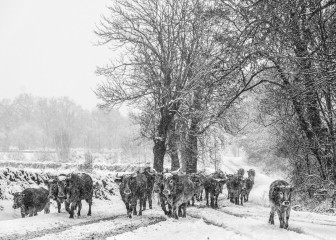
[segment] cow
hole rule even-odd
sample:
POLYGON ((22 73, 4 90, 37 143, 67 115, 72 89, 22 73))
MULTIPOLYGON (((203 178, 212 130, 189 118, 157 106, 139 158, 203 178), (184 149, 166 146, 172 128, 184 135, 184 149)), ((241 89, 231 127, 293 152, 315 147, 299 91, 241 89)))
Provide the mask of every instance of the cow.
POLYGON ((146 210, 146 201, 148 201, 149 209, 152 209, 152 196, 154 184, 155 178, 155 173, 150 170, 152 169, 148 168, 144 168, 146 169, 143 172, 144 176, 145 175, 147 179, 146 197, 143 203, 143 210, 146 210))
POLYGON ((138 215, 141 216, 142 214, 144 202, 146 200, 147 194, 147 178, 145 174, 143 173, 138 172, 134 172, 134 173, 121 176, 116 176, 115 181, 115 182, 119 184, 119 188, 120 194, 124 203, 126 207, 127 212, 127 216, 130 218, 132 217, 132 213, 133 211, 133 215, 137 215, 136 207, 137 203, 137 200, 139 200, 140 206, 138 215))
POLYGON ((253 186, 253 181, 251 179, 247 178, 243 180, 243 182, 244 180, 241 194, 242 198, 243 196, 244 202, 247 202, 249 198, 250 191, 252 190, 253 186))
POLYGON ((195 194, 192 199, 192 206, 194 206, 194 202, 195 196, 197 201, 202 201, 202 195, 204 188, 204 184, 206 179, 204 175, 200 173, 191 173, 190 176, 191 182, 192 180, 195 186, 195 194))
POLYGON ((164 185, 163 194, 166 196, 168 203, 172 208, 172 217, 178 219, 180 215, 182 217, 186 217, 186 207, 187 203, 191 200, 195 193, 195 184, 191 181, 189 176, 178 171, 167 174, 164 180, 164 185), (179 214, 176 213, 179 208, 179 214))
POLYGON ((241 183, 241 189, 239 197, 240 195, 240 204, 243 205, 243 202, 246 202, 247 196, 248 195, 247 184, 248 179, 242 179, 240 185, 241 183))
POLYGON ((230 199, 231 188, 230 190, 231 185, 229 183, 233 178, 234 175, 232 174, 226 174, 227 178, 227 188, 228 192, 227 199, 230 199))
MULTIPOLYGON (((53 200, 56 201, 57 205, 58 213, 62 212, 61 211, 61 205, 64 201, 64 198, 59 198, 58 195, 58 191, 57 178, 52 178, 48 180, 44 180, 45 185, 47 185, 49 193, 48 196, 48 198, 53 200)), ((65 202, 65 208, 68 213, 70 213, 69 203, 65 202)))
POLYGON ((91 217, 91 210, 93 194, 93 183, 92 179, 89 174, 84 173, 80 173, 76 174, 72 173, 66 176, 59 176, 57 181, 58 189, 58 198, 65 198, 66 204, 71 205, 69 213, 70 214, 69 218, 74 218, 74 211, 78 206, 77 216, 80 216, 81 206, 82 208, 81 200, 85 199, 89 206, 89 209, 87 215, 91 217))
POLYGON ((255 171, 254 169, 251 169, 247 171, 248 175, 248 179, 250 179, 253 183, 254 185, 255 171))
POLYGON ((243 186, 243 180, 240 176, 236 175, 232 175, 234 176, 230 177, 228 181, 227 180, 228 195, 230 199, 230 202, 234 203, 237 205, 239 205, 239 200, 243 186))
POLYGON ((204 184, 205 194, 206 201, 206 205, 209 206, 209 194, 210 196, 210 206, 213 208, 217 208, 218 206, 218 197, 221 192, 222 194, 222 189, 227 180, 228 179, 224 176, 226 178, 214 178, 219 176, 218 175, 216 172, 208 176, 206 176, 204 184))
POLYGON ((45 215, 46 214, 50 213, 50 202, 48 197, 49 191, 44 188, 40 187, 42 188, 28 188, 24 190, 21 192, 17 192, 13 194, 14 198, 14 203, 12 207, 15 209, 20 208, 21 210, 21 217, 23 218, 28 215, 30 216, 28 217, 36 216, 38 211, 39 212, 43 210, 44 210, 45 215))
POLYGON ((248 175, 248 177, 249 178, 245 179, 246 187, 246 191, 243 192, 244 196, 244 201, 247 202, 249 198, 249 195, 253 187, 254 183, 255 174, 255 170, 253 169, 251 169, 247 171, 248 175))
POLYGON ((171 206, 168 204, 167 197, 162 193, 164 189, 164 174, 162 173, 156 173, 155 176, 154 184, 153 189, 156 194, 158 194, 159 201, 162 209, 165 215, 171 216, 171 206), (168 211, 166 207, 166 206, 168 205, 168 211))
POLYGON ((246 171, 242 168, 240 168, 237 173, 240 178, 243 179, 245 172, 246 171))
POLYGON ((291 206, 291 197, 293 189, 293 188, 290 184, 283 180, 277 180, 273 182, 272 182, 270 186, 269 193, 269 199, 271 207, 269 222, 270 224, 274 225, 274 217, 275 211, 276 211, 279 217, 280 223, 280 228, 284 228, 287 229, 288 227, 288 221, 290 216, 291 206))

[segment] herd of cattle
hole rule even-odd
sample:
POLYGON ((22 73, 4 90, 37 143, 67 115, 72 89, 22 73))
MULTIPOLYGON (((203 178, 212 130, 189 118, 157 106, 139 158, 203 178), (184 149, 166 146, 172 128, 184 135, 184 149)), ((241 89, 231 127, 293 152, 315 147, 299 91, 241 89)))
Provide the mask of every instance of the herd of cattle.
MULTIPOLYGON (((214 208, 218 208, 218 196, 223 190, 223 186, 226 184, 228 192, 228 198, 233 203, 243 205, 243 203, 248 201, 250 192, 253 188, 255 176, 255 171, 251 169, 247 171, 247 177, 243 178, 245 173, 244 169, 240 169, 234 174, 226 174, 219 170, 211 174, 199 173, 186 174, 179 170, 169 172, 159 173, 149 168, 136 171, 131 174, 126 174, 115 177, 115 181, 119 186, 120 195, 126 207, 128 217, 130 218, 134 215, 142 215, 142 211, 146 210, 146 202, 148 202, 148 207, 152 209, 152 195, 156 194, 159 203, 165 215, 178 219, 180 217, 186 217, 186 213, 187 205, 194 205, 195 200, 200 201, 205 197, 206 205, 214 208), (137 205, 140 207, 137 212, 137 205)), ((20 208, 22 217, 37 215, 37 212, 44 210, 46 214, 49 213, 50 199, 56 200, 58 207, 58 212, 60 212, 61 205, 64 201, 66 211, 70 214, 70 218, 74 218, 74 212, 77 208, 77 214, 79 217, 82 206, 81 200, 85 200, 89 205, 88 215, 91 216, 91 209, 93 194, 93 182, 91 176, 85 173, 74 173, 66 175, 60 175, 55 178, 43 181, 48 186, 48 190, 41 188, 28 188, 22 191, 14 194, 14 202, 13 209, 20 208)), ((278 180, 271 184, 269 193, 269 197, 271 208, 269 223, 274 224, 274 215, 275 210, 280 218, 280 228, 288 228, 288 220, 290 215, 291 203, 291 194, 293 189, 286 181, 278 180)))

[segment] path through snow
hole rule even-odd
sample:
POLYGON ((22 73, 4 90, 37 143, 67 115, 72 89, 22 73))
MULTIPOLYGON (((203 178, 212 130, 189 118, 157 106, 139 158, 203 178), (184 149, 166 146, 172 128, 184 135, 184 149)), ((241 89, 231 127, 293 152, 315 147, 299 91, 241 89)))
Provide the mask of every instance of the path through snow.
MULTIPOLYGON (((255 185, 250 196, 250 201, 241 206, 237 206, 226 200, 227 192, 220 196, 218 209, 211 209, 206 207, 204 202, 198 203, 196 207, 188 207, 186 219, 167 219, 158 206, 154 203, 154 209, 145 211, 142 217, 136 216, 131 219, 126 218, 126 210, 119 196, 115 196, 112 201, 105 201, 95 200, 92 217, 84 216, 87 210, 87 204, 83 203, 82 218, 68 219, 68 214, 64 212, 60 214, 56 213, 56 209, 52 207, 52 213, 47 215, 43 213, 36 217, 23 219, 19 218, 0 221, 0 239, 98 239, 121 240, 140 239, 147 240, 168 239, 174 240, 181 239, 185 240, 198 239, 210 240, 215 239, 226 239, 243 240, 247 239, 274 240, 292 239, 299 240, 314 240, 335 239, 336 233, 336 217, 306 212, 292 212, 289 222, 289 230, 280 229, 277 217, 274 227, 267 223, 269 215, 268 198, 268 187, 276 178, 264 174, 258 169, 254 167, 256 174, 255 185)), ((234 172, 241 167, 248 169, 253 167, 245 163, 244 159, 226 156, 223 162, 222 169, 227 172, 234 172)))

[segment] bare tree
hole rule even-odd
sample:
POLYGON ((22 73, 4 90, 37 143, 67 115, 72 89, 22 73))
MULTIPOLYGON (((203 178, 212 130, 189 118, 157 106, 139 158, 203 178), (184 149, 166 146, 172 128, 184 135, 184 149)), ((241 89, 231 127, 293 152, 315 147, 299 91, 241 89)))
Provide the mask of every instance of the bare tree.
POLYGON ((107 77, 106 81, 98 86, 96 94, 103 102, 100 107, 107 108, 126 102, 146 112, 143 106, 151 105, 157 120, 154 127, 154 168, 159 171, 163 171, 163 161, 166 150, 166 142, 170 125, 175 115, 182 103, 193 90, 201 83, 200 78, 201 73, 207 70, 208 62, 201 62, 201 55, 210 54, 209 49, 204 48, 203 41, 206 36, 206 25, 203 18, 205 5, 204 1, 192 0, 175 1, 171 0, 159 1, 152 0, 148 1, 129 1, 116 1, 114 6, 110 7, 111 16, 103 19, 96 33, 102 40, 100 44, 112 44, 122 50, 122 57, 118 63, 114 61, 111 65, 97 69, 97 73, 107 77))

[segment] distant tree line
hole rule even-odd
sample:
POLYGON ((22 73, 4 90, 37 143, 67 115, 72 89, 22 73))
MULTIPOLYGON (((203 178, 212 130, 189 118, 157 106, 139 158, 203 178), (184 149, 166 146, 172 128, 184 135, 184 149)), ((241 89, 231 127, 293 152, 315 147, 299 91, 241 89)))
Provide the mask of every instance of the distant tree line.
POLYGON ((107 112, 98 109, 88 110, 84 109, 73 101, 66 97, 54 98, 49 98, 37 97, 26 94, 22 94, 12 100, 6 99, 0 100, 0 149, 7 152, 11 146, 19 150, 36 149, 44 150, 53 149, 57 151, 60 159, 64 160, 68 160, 71 148, 83 148, 88 150, 97 151, 105 149, 119 149, 123 152, 129 154, 134 152, 133 156, 140 153, 143 148, 136 139, 137 127, 130 123, 128 119, 120 115, 119 111, 115 110, 107 112))

